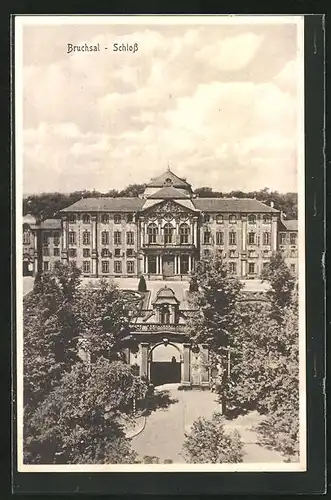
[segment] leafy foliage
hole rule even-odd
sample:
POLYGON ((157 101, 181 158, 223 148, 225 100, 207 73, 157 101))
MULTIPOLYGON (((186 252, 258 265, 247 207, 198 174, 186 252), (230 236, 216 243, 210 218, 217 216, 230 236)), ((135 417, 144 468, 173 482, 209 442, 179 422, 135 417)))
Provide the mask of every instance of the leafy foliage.
POLYGON ((80 272, 74 265, 59 264, 52 273, 43 273, 35 283, 34 290, 24 299, 24 446, 25 460, 30 463, 54 463, 58 461, 65 463, 127 463, 136 459, 116 418, 122 412, 130 412, 133 395, 142 398, 147 390, 147 384, 134 376, 131 367, 121 361, 122 338, 126 335, 129 318, 137 304, 131 304, 131 300, 114 285, 101 280, 97 285, 81 287, 80 272), (89 352, 92 363, 83 363, 79 357, 79 346, 89 352))
POLYGON ((193 307, 196 311, 190 317, 187 324, 187 331, 193 343, 198 344, 204 343, 216 354, 221 347, 227 347, 237 327, 238 319, 236 312, 236 306, 242 286, 238 279, 229 275, 227 266, 222 260, 220 256, 215 252, 211 258, 207 260, 203 260, 198 262, 195 270, 192 274, 190 288, 199 290, 191 295, 191 302, 193 307))
POLYGON ((140 278, 138 285, 138 291, 142 292, 146 292, 147 290, 147 286, 146 281, 143 275, 140 278))
POLYGON ((268 281, 270 285, 270 289, 266 292, 272 306, 271 313, 271 318, 275 319, 278 323, 283 321, 283 311, 291 302, 296 282, 296 278, 292 273, 286 264, 282 255, 280 252, 274 252, 267 266, 261 271, 261 279, 264 281, 268 281))
POLYGON ((81 362, 76 364, 70 371, 63 376, 61 383, 47 396, 42 405, 37 408, 32 417, 30 423, 32 432, 27 439, 27 448, 34 463, 45 463, 45 459, 53 464, 57 456, 66 463, 133 463, 136 456, 132 451, 123 431, 116 419, 123 413, 130 412, 132 398, 139 394, 144 394, 146 388, 143 382, 137 377, 133 377, 130 367, 121 362, 112 362, 104 358, 100 358, 90 366, 81 362))
POLYGON ((214 413, 210 420, 201 417, 194 422, 190 433, 186 434, 183 446, 183 452, 186 462, 191 463, 235 463, 242 462, 243 456, 243 444, 240 435, 237 431, 225 432, 224 427, 224 418, 218 413, 214 413))

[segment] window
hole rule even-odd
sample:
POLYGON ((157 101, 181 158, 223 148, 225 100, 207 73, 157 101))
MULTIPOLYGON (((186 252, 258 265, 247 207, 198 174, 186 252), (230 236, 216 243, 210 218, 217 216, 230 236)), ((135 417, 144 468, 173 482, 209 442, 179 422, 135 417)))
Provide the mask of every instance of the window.
POLYGON ((86 258, 90 257, 90 249, 88 248, 84 248, 83 251, 83 257, 86 258))
POLYGON ((119 231, 115 231, 114 234, 114 244, 117 245, 121 245, 121 232, 119 231))
POLYGON ((43 255, 45 256, 49 256, 50 254, 49 249, 47 246, 43 248, 43 255))
POLYGON ((223 215, 219 214, 216 216, 216 221, 218 224, 222 224, 223 222, 223 215))
POLYGON ((72 260, 71 263, 72 266, 76 268, 77 267, 77 263, 76 260, 72 260))
POLYGON ((88 231, 84 231, 83 234, 83 245, 90 245, 90 232, 88 231))
POLYGON ((295 233, 290 233, 290 245, 296 245, 297 241, 297 234, 295 233))
POLYGON ((263 244, 266 245, 270 245, 271 237, 270 232, 264 232, 263 235, 263 244))
POLYGON ((271 219, 270 215, 266 214, 264 214, 263 217, 263 223, 265 224, 269 224, 271 223, 271 219))
POLYGON ((102 273, 109 273, 109 261, 102 261, 102 273))
POLYGON ((117 248, 114 250, 114 253, 115 257, 120 257, 121 255, 121 249, 117 248))
POLYGON ((233 231, 232 230, 229 234, 229 245, 236 245, 236 233, 233 231))
POLYGON ((169 306, 165 305, 162 305, 160 309, 160 322, 163 324, 169 324, 170 322, 170 315, 169 306))
POLYGON ((229 257, 231 258, 235 258, 236 256, 236 250, 229 250, 229 257))
POLYGON ((152 223, 154 224, 150 224, 147 229, 148 237, 148 243, 151 244, 155 244, 156 242, 158 231, 156 224, 152 223))
POLYGON ((77 255, 77 250, 74 248, 70 248, 68 252, 69 257, 71 258, 75 258, 77 255))
POLYGON ((132 248, 128 248, 127 251, 127 256, 129 257, 133 257, 134 254, 132 253, 134 252, 132 248))
POLYGON ((55 246, 59 246, 60 242, 60 234, 56 232, 55 234, 54 232, 53 241, 55 246))
POLYGON ((107 231, 102 231, 101 236, 101 244, 104 245, 108 245, 109 243, 109 232, 107 231))
POLYGON ((101 256, 104 257, 110 257, 111 255, 109 249, 105 248, 104 247, 101 251, 101 256))
POLYGON ((255 244, 255 233, 253 232, 249 232, 248 235, 248 244, 255 244))
POLYGON ((90 273, 90 261, 83 261, 83 272, 86 273, 90 273))
POLYGON ((296 267, 294 263, 293 262, 290 266, 291 272, 294 273, 296 272, 296 267))
POLYGON ((172 242, 172 240, 173 228, 171 224, 167 223, 164 227, 164 240, 165 244, 173 243, 172 242))
POLYGON ((179 231, 180 233, 180 244, 188 244, 189 242, 190 227, 186 224, 181 224, 179 231))
POLYGON ((209 258, 210 256, 210 250, 208 249, 204 249, 204 250, 203 254, 204 258, 209 258))
POLYGON ((156 274, 156 256, 154 255, 149 255, 148 258, 148 274, 156 274))
POLYGON ((281 245, 285 245, 286 243, 286 233, 282 232, 283 233, 279 233, 280 241, 280 243, 281 245))
POLYGON ((133 274, 134 272, 134 261, 127 261, 127 274, 133 274))
POLYGON ((115 214, 114 217, 114 223, 116 224, 120 224, 122 219, 120 214, 115 214))
POLYGON ((43 240, 43 245, 48 245, 49 243, 49 233, 44 232, 43 235, 42 242, 43 240))
POLYGON ((101 223, 106 224, 110 223, 109 222, 109 215, 107 214, 102 214, 101 217, 101 223))
POLYGON ((204 215, 203 219, 204 223, 209 223, 210 221, 210 215, 208 214, 204 214, 204 215))
POLYGON ((248 273, 250 274, 254 274, 255 272, 255 263, 249 263, 248 266, 248 273))
POLYGON ((129 231, 128 233, 127 231, 127 245, 134 245, 134 233, 133 231, 129 231))
POLYGON ((269 264, 269 262, 263 262, 262 264, 262 268, 264 269, 268 269, 267 268, 269 264))
POLYGON ((90 223, 90 215, 88 214, 83 214, 82 219, 83 223, 85 224, 90 223))
POLYGON ((232 224, 236 223, 236 215, 230 215, 229 218, 229 223, 232 224))
POLYGON ((69 234, 69 244, 74 245, 76 244, 76 232, 74 231, 70 231, 69 234))
POLYGON ((23 234, 23 244, 25 245, 29 245, 30 243, 30 232, 28 231, 24 231, 23 234))
POLYGON ((122 273, 122 262, 120 261, 114 261, 114 272, 117 273, 122 273))
POLYGON ((76 223, 76 215, 74 214, 70 214, 69 217, 69 223, 76 223))
POLYGON ((290 257, 296 258, 294 257, 298 256, 296 254, 296 250, 291 250, 290 253, 290 257))
POLYGON ((251 224, 255 224, 256 222, 256 216, 253 214, 252 214, 248 216, 248 223, 251 224))
POLYGON ((54 256, 58 257, 59 255, 60 257, 60 249, 57 247, 55 247, 54 250, 54 256))
POLYGON ((43 268, 45 272, 49 271, 49 262, 47 261, 45 262, 44 262, 43 266, 44 266, 43 268))
POLYGON ((128 215, 127 213, 127 223, 132 223, 133 221, 133 214, 129 213, 128 215))
POLYGON ((204 239, 203 243, 206 244, 210 244, 211 242, 211 232, 209 231, 205 231, 204 234, 204 239))
POLYGON ((229 264, 229 268, 230 274, 236 274, 237 272, 237 263, 235 262, 230 262, 229 264))
POLYGON ((216 234, 216 244, 219 245, 223 245, 224 243, 224 233, 219 231, 217 231, 216 234))
POLYGON ((253 258, 251 257, 255 257, 255 250, 249 250, 248 253, 248 257, 253 258))

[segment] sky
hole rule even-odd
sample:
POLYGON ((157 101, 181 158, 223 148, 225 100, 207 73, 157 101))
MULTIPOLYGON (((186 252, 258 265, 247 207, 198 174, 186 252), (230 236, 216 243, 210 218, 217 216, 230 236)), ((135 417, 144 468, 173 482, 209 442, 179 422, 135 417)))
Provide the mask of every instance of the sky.
POLYGON ((194 188, 204 186, 225 192, 233 190, 251 191, 266 187, 283 192, 297 190, 298 134, 298 72, 297 27, 293 24, 169 25, 81 25, 23 26, 23 190, 25 194, 60 191, 67 192, 84 189, 105 192, 111 189, 121 189, 132 183, 143 183, 164 172, 168 165, 175 174, 188 180, 194 188), (77 44, 100 44, 101 52, 67 52, 67 43, 77 44), (138 43, 138 52, 114 52, 112 48, 114 43, 138 43))

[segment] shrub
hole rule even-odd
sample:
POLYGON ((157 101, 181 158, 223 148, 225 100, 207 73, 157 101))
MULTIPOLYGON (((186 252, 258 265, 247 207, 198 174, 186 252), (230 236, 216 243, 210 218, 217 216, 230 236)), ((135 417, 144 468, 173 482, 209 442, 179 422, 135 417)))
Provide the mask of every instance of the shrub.
POLYGON ((146 280, 145 279, 143 275, 140 278, 138 286, 138 291, 142 292, 146 292, 147 290, 146 280))

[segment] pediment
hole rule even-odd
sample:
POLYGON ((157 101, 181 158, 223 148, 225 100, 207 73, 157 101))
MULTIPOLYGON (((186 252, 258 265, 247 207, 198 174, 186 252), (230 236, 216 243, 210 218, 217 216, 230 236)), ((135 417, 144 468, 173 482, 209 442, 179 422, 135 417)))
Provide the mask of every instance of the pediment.
POLYGON ((158 217, 169 218, 171 215, 171 218, 178 217, 185 219, 191 216, 196 213, 196 211, 192 203, 191 200, 179 201, 171 200, 163 201, 159 201, 152 204, 152 200, 150 200, 150 204, 146 204, 142 209, 145 215, 147 215, 151 218, 160 218, 158 217), (191 209, 190 204, 192 204, 192 208, 191 209))

